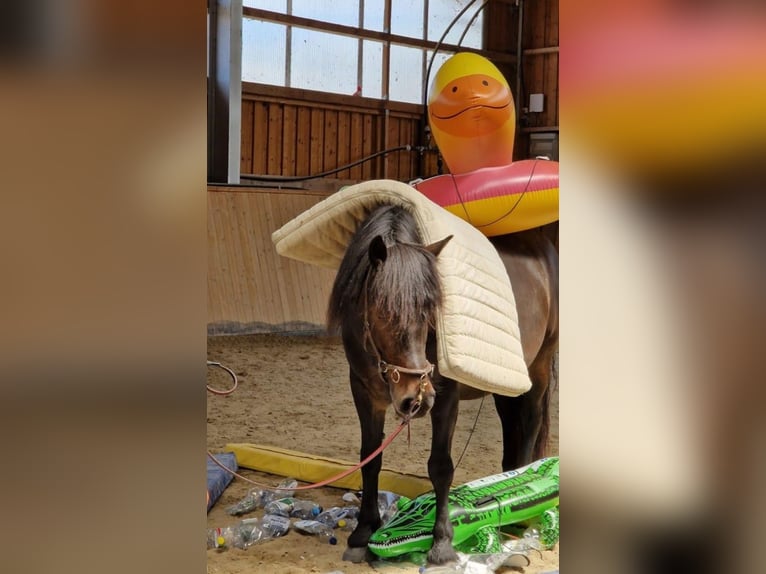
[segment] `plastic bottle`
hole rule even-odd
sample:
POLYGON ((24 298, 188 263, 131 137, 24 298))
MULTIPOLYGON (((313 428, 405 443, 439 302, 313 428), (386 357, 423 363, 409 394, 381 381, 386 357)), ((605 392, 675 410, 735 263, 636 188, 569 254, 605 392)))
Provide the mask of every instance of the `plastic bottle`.
POLYGON ((286 516, 303 519, 313 519, 319 515, 322 511, 322 507, 315 503, 307 500, 295 499, 296 498, 282 498, 269 502, 264 508, 265 512, 282 516, 286 516))
POLYGON ((356 493, 348 491, 342 495, 342 500, 344 501, 358 506, 361 504, 361 500, 359 496, 358 497, 356 493))
POLYGON ((356 506, 347 506, 341 507, 347 512, 346 517, 354 518, 358 518, 358 517, 360 513, 360 507, 355 505, 356 506))
POLYGON ((290 525, 289 519, 280 516, 270 515, 265 515, 262 519, 255 518, 245 519, 236 524, 208 530, 207 543, 208 548, 224 549, 233 547, 245 549, 256 543, 281 536, 288 532, 290 525))
POLYGON ((492 566, 482 561, 483 555, 459 555, 459 561, 456 563, 438 566, 422 566, 419 570, 419 574, 494 574, 496 566, 492 566))
POLYGON ((422 566, 418 569, 420 574, 462 574, 466 572, 465 564, 451 564, 449 565, 434 566, 428 567, 422 566))
POLYGON ((401 495, 388 491, 384 491, 382 490, 378 492, 378 506, 380 514, 383 515, 387 509, 399 499, 401 495))
POLYGON ((535 550, 539 551, 551 549, 558 540, 558 531, 552 534, 550 530, 541 529, 540 523, 534 523, 526 528, 520 538, 512 539, 502 544, 504 551, 520 553, 525 553, 531 550, 535 550))
POLYGON ((275 488, 275 494, 274 498, 283 497, 289 497, 293 495, 298 485, 298 481, 294 478, 289 477, 282 480, 275 488))
POLYGON ((351 531, 355 530, 358 524, 358 519, 354 517, 347 518, 341 518, 338 522, 336 527, 344 531, 351 531))
POLYGON ((393 518, 399 508, 399 502, 402 497, 395 493, 388 491, 379 491, 378 496, 378 508, 382 523, 384 525, 393 518))
POLYGON ((499 553, 480 555, 474 555, 470 557, 469 562, 474 563, 479 563, 485 565, 493 573, 502 566, 509 568, 525 568, 530 565, 530 560, 527 554, 527 549, 523 550, 505 550, 499 553))
POLYGON ((207 534, 207 549, 211 548, 222 549, 230 547, 243 547, 241 531, 239 525, 232 525, 230 526, 208 529, 207 534))
POLYGON ((334 528, 338 526, 338 521, 342 519, 358 517, 359 511, 358 507, 352 506, 339 507, 332 507, 325 510, 315 517, 316 520, 334 528))
POLYGON ((250 520, 254 522, 251 526, 249 530, 245 530, 245 545, 248 547, 256 543, 285 535, 290 530, 290 520, 281 516, 265 514, 258 524, 257 519, 247 519, 243 522, 250 520))
POLYGON ((253 489, 247 493, 245 497, 233 505, 228 507, 227 510, 228 514, 237 516, 251 512, 263 506, 263 502, 267 495, 267 493, 271 493, 273 491, 268 491, 253 489))
POLYGON ((296 530, 303 533, 315 535, 319 537, 319 539, 332 545, 337 544, 337 539, 335 536, 332 528, 322 523, 315 520, 298 520, 293 525, 296 530))
POLYGON ((368 563, 376 570, 382 570, 396 564, 406 563, 406 567, 410 568, 414 566, 420 568, 424 568, 428 567, 428 552, 416 550, 417 551, 410 552, 394 557, 383 559, 376 559, 368 563))
POLYGON ((298 484, 297 480, 291 478, 287 478, 282 481, 273 489, 251 489, 242 500, 226 509, 230 515, 236 516, 248 513, 263 507, 271 501, 279 498, 292 496, 295 488, 298 484))
POLYGON ((524 553, 517 550, 506 550, 503 544, 504 550, 498 553, 474 554, 468 554, 458 553, 458 562, 440 566, 432 566, 424 565, 419 570, 420 574, 492 574, 504 567, 503 571, 508 568, 519 569, 526 568, 530 563, 528 556, 524 553))

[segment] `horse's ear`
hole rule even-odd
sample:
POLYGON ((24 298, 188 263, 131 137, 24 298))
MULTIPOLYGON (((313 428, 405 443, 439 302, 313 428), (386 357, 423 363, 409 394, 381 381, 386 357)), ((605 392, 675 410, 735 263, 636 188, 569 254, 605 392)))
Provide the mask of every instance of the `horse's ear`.
POLYGON ((434 255, 434 256, 438 256, 447 243, 452 239, 453 235, 449 235, 443 239, 429 245, 424 248, 434 255))
POLYGON ((372 239, 369 249, 369 256, 371 264, 383 263, 387 257, 387 248, 383 240, 382 236, 378 235, 372 239))

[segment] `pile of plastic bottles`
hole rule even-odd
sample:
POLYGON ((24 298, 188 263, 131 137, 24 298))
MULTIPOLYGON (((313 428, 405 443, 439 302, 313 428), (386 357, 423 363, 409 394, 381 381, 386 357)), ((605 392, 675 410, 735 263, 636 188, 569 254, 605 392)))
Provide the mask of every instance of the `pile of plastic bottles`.
MULTIPOLYGON (((361 500, 357 494, 350 492, 343 495, 343 504, 325 509, 311 501, 293 497, 298 483, 295 479, 289 478, 284 480, 273 489, 252 489, 237 503, 226 509, 231 516, 240 516, 263 509, 263 517, 246 518, 235 524, 208 530, 207 547, 222 550, 229 548, 245 549, 255 544, 286 535, 291 528, 300 533, 315 536, 321 541, 331 544, 337 544, 336 530, 351 532, 357 527, 361 500)), ((384 523, 391 519, 396 512, 399 495, 386 491, 380 491, 378 498, 378 506, 381 517, 384 523)))
MULTIPOLYGON (((325 509, 311 501, 293 497, 298 482, 293 479, 285 479, 273 490, 252 490, 241 500, 227 509, 229 515, 238 516, 262 509, 264 513, 262 517, 246 518, 233 525, 208 530, 207 547, 216 549, 237 548, 246 549, 255 544, 286 535, 291 528, 301 534, 314 536, 323 542, 334 545, 338 543, 337 531, 353 531, 357 526, 361 501, 359 493, 346 492, 342 498, 343 504, 325 509)), ((505 541, 500 552, 488 554, 468 554, 458 553, 459 559, 458 563, 442 566, 426 566, 426 552, 402 556, 401 560, 421 565, 420 574, 492 574, 502 567, 511 568, 525 568, 530 562, 528 555, 532 549, 539 551, 551 548, 558 540, 558 512, 550 515, 556 519, 552 529, 535 523, 526 528, 521 537, 505 541)), ((406 498, 387 491, 379 491, 378 508, 384 524, 392 518, 406 498)), ((380 560, 380 564, 388 564, 390 560, 380 560)))

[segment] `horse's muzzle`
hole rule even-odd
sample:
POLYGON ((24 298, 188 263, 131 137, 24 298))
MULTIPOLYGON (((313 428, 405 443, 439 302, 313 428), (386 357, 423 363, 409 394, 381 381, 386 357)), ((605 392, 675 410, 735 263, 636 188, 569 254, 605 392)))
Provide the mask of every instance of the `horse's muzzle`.
POLYGON ((394 408, 398 415, 405 420, 410 420, 414 418, 419 418, 426 415, 433 406, 435 398, 435 393, 432 386, 428 384, 429 390, 418 389, 418 391, 410 396, 405 396, 398 402, 394 401, 394 408))

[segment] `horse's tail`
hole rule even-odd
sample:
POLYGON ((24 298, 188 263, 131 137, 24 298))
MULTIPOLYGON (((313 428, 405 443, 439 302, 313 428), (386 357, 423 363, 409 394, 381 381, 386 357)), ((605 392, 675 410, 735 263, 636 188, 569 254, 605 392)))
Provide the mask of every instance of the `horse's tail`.
POLYGON ((503 435, 503 470, 512 470, 540 458, 551 455, 549 444, 551 429, 550 415, 553 392, 557 383, 555 360, 557 345, 555 341, 549 341, 530 367, 530 376, 533 388, 518 397, 494 396, 496 408, 501 420, 503 435))
POLYGON ((551 301, 545 340, 536 360, 538 371, 537 375, 538 379, 544 382, 544 391, 538 403, 542 416, 540 431, 534 446, 535 459, 550 455, 548 448, 551 418, 550 408, 553 393, 558 386, 558 346, 559 334, 558 330, 559 320, 558 312, 559 308, 558 295, 559 291, 558 278, 558 222, 545 226, 542 232, 549 239, 545 251, 545 256, 548 273, 551 283, 549 290, 551 301))
POLYGON ((536 459, 552 455, 549 451, 549 445, 551 430, 551 407, 552 395, 558 385, 558 357, 555 353, 550 359, 549 381, 540 399, 539 404, 541 419, 540 429, 533 450, 533 458, 536 459))

